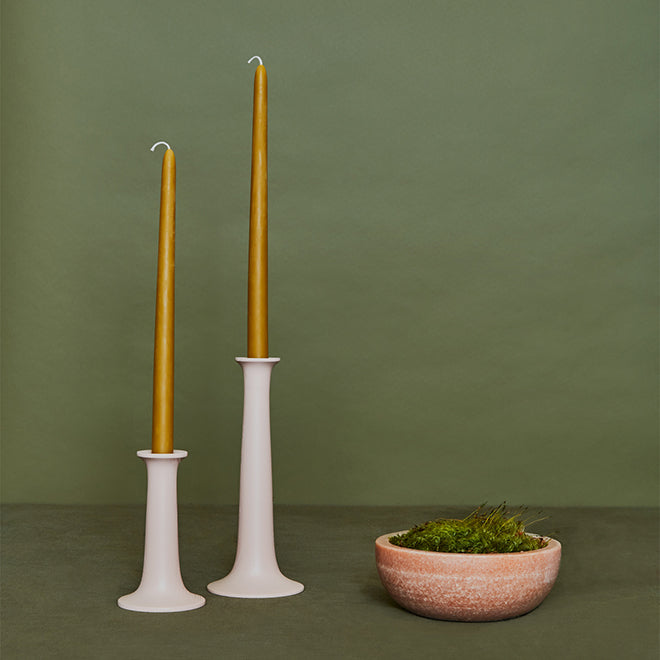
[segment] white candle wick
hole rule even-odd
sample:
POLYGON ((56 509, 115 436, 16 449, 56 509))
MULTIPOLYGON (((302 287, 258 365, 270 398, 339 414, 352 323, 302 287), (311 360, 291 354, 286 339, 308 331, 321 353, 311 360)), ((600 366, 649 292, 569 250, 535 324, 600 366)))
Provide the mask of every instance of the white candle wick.
POLYGON ((171 150, 171 148, 169 144, 167 142, 163 141, 158 141, 160 142, 157 142, 152 146, 150 150, 153 152, 157 146, 162 144, 166 146, 168 150, 171 150))
POLYGON ((263 63, 262 59, 258 56, 253 56, 249 61, 248 59, 248 63, 251 63, 254 59, 258 59, 260 65, 263 65, 263 63))

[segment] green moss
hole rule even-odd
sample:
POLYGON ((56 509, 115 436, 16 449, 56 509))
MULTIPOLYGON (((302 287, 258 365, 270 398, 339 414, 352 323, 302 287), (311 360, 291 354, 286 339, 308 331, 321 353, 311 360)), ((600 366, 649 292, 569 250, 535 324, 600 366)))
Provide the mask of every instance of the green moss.
POLYGON ((514 513, 508 512, 504 503, 496 507, 485 510, 483 505, 461 520, 453 519, 437 519, 415 526, 407 532, 389 538, 389 542, 396 546, 428 551, 458 553, 506 553, 536 550, 545 547, 549 541, 542 537, 530 536, 525 533, 525 522, 521 519, 523 508, 514 513))

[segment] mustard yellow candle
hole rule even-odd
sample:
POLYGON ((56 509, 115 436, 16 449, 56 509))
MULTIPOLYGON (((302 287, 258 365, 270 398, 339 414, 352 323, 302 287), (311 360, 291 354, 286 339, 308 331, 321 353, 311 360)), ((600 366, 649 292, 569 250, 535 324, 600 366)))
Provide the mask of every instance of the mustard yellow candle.
POLYGON ((268 358, 268 204, 267 195, 268 191, 267 180, 267 74, 261 61, 258 57, 260 63, 255 72, 254 85, 250 211, 249 243, 248 302, 248 358, 268 358))
POLYGON ((176 167, 174 154, 167 143, 156 143, 167 145, 162 165, 158 259, 153 385, 152 453, 173 453, 173 383, 174 361, 174 298, 175 276, 175 205, 176 167))

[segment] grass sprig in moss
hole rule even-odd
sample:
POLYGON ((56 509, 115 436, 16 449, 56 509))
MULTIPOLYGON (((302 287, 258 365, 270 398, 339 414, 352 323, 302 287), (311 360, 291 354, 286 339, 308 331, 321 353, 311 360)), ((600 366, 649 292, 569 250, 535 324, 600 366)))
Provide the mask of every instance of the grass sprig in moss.
POLYGON ((522 519, 523 509, 518 510, 514 513, 508 511, 504 503, 486 510, 482 505, 463 519, 436 519, 414 527, 405 533, 390 537, 389 542, 397 546, 421 550, 440 552, 481 554, 486 553, 508 553, 535 550, 545 547, 549 541, 541 537, 525 534, 526 522, 522 519))

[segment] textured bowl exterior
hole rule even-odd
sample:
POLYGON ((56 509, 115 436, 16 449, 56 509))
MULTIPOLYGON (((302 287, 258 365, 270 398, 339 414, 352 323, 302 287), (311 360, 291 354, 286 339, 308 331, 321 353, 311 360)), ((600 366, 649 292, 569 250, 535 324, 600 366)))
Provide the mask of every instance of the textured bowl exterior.
POLYGON ((382 583, 393 599, 404 608, 419 615, 436 619, 459 621, 494 621, 517 617, 534 609, 544 600, 552 588, 558 574, 561 555, 561 544, 552 538, 543 549, 514 553, 472 554, 431 552, 399 547, 389 543, 389 538, 404 532, 393 532, 379 537, 375 543, 377 569, 382 583))

